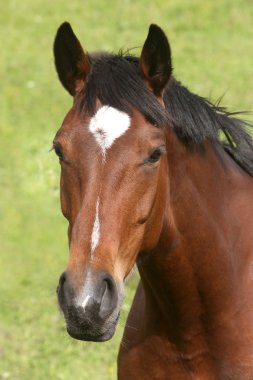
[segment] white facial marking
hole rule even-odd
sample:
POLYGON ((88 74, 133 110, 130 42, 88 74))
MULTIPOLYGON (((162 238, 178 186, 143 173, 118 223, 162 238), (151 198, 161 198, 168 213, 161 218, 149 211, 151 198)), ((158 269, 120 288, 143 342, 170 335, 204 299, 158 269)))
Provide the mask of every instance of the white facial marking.
MULTIPOLYGON (((123 135, 127 130, 130 126, 131 122, 129 115, 114 108, 109 106, 102 106, 90 120, 89 129, 94 136, 99 146, 101 147, 103 158, 105 161, 106 152, 112 145, 116 139, 123 135)), ((99 241, 100 234, 99 211, 99 198, 96 204, 96 212, 91 239, 91 251, 93 252, 97 246, 99 241)))
POLYGON ((94 134, 96 140, 102 150, 103 156, 105 159, 106 150, 110 148, 116 139, 123 135, 130 126, 130 119, 129 115, 114 108, 109 106, 102 106, 96 113, 92 118, 90 122, 89 128, 90 132, 94 134))
POLYGON ((98 244, 100 235, 100 231, 99 214, 99 200, 98 198, 96 205, 96 210, 95 219, 93 227, 93 229, 91 237, 91 251, 93 252, 98 244))
POLYGON ((90 297, 90 295, 87 295, 85 299, 84 300, 81 305, 85 311, 85 308, 87 304, 90 297))

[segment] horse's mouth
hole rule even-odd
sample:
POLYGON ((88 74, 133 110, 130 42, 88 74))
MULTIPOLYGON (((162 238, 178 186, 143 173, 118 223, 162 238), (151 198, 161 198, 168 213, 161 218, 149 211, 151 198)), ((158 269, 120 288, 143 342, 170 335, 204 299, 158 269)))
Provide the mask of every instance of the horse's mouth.
POLYGON ((85 341, 102 342, 110 340, 113 336, 115 332, 119 315, 118 313, 117 319, 116 317, 115 321, 111 322, 108 327, 102 326, 104 327, 100 329, 98 328, 92 328, 92 326, 87 327, 74 325, 67 323, 67 331, 70 336, 75 339, 85 341))
POLYGON ((67 327, 67 331, 70 336, 75 339, 83 341, 103 342, 110 340, 113 336, 115 332, 115 327, 114 329, 110 329, 103 334, 99 335, 93 335, 86 332, 82 332, 77 330, 75 331, 68 328, 67 327))

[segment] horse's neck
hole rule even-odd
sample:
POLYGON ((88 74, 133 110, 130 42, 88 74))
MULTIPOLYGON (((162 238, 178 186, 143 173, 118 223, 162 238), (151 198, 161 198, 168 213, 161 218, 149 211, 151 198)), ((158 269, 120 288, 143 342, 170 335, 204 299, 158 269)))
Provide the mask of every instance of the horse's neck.
POLYGON ((224 155, 221 148, 207 144, 202 151, 189 151, 175 138, 173 149, 169 155, 169 201, 160 240, 152 255, 140 265, 140 271, 146 294, 146 303, 149 327, 155 326, 155 320, 160 322, 154 328, 172 342, 183 355, 208 352, 212 355, 225 355, 228 360, 245 360, 245 350, 252 346, 253 332, 253 297, 248 295, 253 288, 253 274, 251 269, 253 264, 252 239, 252 221, 253 209, 250 201, 248 185, 251 179, 228 157, 219 158, 219 154, 224 155))

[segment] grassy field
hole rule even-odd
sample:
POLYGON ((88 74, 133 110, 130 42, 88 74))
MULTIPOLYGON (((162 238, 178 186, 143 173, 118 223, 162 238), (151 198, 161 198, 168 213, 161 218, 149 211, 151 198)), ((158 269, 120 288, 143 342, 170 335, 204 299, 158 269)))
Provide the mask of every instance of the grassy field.
POLYGON ((195 92, 216 99, 225 92, 222 104, 234 110, 242 109, 253 110, 253 4, 252 0, 223 0, 219 2, 196 0, 152 0, 128 0, 108 2, 104 0, 88 1, 10 0, 1 7, 0 18, 0 38, 1 42, 0 69, 1 86, 0 97, 0 181, 1 185, 0 208, 1 223, 0 236, 1 257, 0 268, 0 379, 23 380, 80 379, 111 380, 116 378, 116 354, 136 281, 135 277, 128 287, 126 300, 115 338, 109 342, 101 344, 77 342, 67 336, 63 320, 57 308, 55 290, 59 276, 67 262, 68 252, 66 234, 67 225, 60 213, 58 183, 59 169, 56 157, 49 151, 54 135, 71 103, 71 99, 61 87, 54 70, 52 51, 53 38, 60 23, 69 20, 87 50, 105 50, 116 51, 122 48, 141 46, 147 34, 148 25, 153 22, 162 26, 168 35, 172 46, 174 72, 176 77, 195 92))

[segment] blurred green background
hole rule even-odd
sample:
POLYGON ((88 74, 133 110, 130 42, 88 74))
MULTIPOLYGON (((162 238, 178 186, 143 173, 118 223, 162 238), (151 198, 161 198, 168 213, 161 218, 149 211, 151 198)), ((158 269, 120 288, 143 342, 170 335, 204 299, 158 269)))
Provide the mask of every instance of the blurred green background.
POLYGON ((58 311, 55 290, 59 276, 67 264, 68 250, 66 232, 67 224, 60 212, 59 201, 59 166, 55 155, 49 152, 54 135, 71 104, 71 99, 61 86, 55 73, 52 52, 52 44, 56 30, 63 21, 69 21, 87 51, 102 50, 117 51, 121 48, 137 47, 136 54, 138 54, 147 34, 149 23, 157 23, 166 31, 172 47, 174 72, 175 76, 196 93, 215 100, 225 93, 222 103, 232 110, 253 110, 253 0, 223 0, 218 2, 209 0, 159 0, 86 1, 11 0, 1 3, 0 22, 1 53, 0 58, 0 181, 1 185, 0 208, 1 223, 0 240, 0 379, 22 380, 69 379, 88 379, 109 380, 116 378, 116 355, 137 277, 128 284, 126 301, 115 337, 108 343, 85 343, 73 340, 67 336, 63 319, 58 311))

